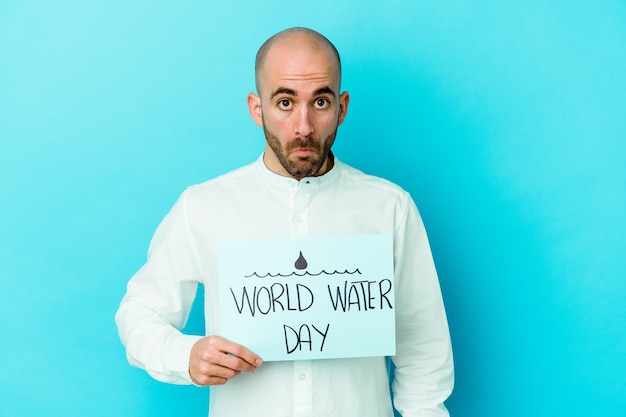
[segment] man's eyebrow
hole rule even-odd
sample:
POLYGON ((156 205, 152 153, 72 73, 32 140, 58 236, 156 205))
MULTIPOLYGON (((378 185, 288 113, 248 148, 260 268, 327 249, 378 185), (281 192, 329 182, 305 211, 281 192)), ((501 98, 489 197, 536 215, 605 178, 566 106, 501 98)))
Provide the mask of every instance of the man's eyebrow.
POLYGON ((297 96, 297 94, 294 90, 287 88, 283 87, 279 87, 271 94, 270 99, 272 99, 278 95, 281 94, 285 94, 295 96, 297 96))
POLYGON ((314 94, 315 95, 329 94, 335 97, 336 97, 336 93, 330 87, 326 86, 315 91, 314 94))
MULTIPOLYGON (((272 99, 278 95, 283 94, 294 96, 298 95, 296 91, 292 89, 284 87, 279 87, 271 94, 270 99, 272 99)), ((314 95, 328 94, 336 97, 336 93, 329 86, 325 86, 315 91, 314 95)))

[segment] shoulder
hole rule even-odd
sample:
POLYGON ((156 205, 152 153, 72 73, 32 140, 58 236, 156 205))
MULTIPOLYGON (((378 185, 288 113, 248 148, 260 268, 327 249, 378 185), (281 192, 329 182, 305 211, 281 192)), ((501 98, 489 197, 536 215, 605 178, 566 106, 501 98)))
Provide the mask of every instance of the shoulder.
POLYGON ((347 164, 337 161, 337 166, 341 171, 341 176, 343 181, 352 188, 359 190, 361 192, 368 192, 380 197, 393 198, 404 201, 411 199, 408 192, 398 185, 384 178, 368 174, 347 164))
POLYGON ((227 190, 232 190, 250 182, 254 178, 255 164, 253 161, 253 163, 246 165, 203 182, 189 186, 183 193, 183 197, 190 199, 209 197, 216 194, 222 193, 227 190))
POLYGON ((257 186, 257 181, 255 173, 254 162, 223 174, 209 180, 189 186, 180 194, 174 207, 174 210, 179 209, 186 216, 204 216, 227 213, 229 207, 235 204, 240 204, 245 203, 246 196, 250 195, 257 186))

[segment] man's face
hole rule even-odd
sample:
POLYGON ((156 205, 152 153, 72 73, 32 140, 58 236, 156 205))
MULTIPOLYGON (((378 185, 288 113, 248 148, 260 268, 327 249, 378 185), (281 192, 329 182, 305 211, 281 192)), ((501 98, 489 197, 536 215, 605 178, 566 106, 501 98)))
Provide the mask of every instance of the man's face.
POLYGON ((346 113, 349 99, 347 92, 339 95, 339 70, 331 52, 322 47, 313 47, 288 40, 272 47, 267 55, 260 78, 261 82, 259 96, 250 93, 248 100, 249 108, 253 118, 258 125, 263 126, 267 142, 264 160, 268 168, 277 174, 298 179, 309 176, 322 175, 332 167, 332 162, 327 157, 336 135, 338 125, 342 123, 346 113))

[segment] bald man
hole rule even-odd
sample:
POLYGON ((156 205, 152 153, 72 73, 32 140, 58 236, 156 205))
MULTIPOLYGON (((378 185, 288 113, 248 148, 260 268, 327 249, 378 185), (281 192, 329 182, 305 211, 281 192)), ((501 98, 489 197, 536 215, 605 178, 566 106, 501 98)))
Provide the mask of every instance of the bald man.
POLYGON ((257 161, 217 178, 187 189, 160 225, 151 242, 148 260, 129 282, 115 319, 130 362, 161 381, 180 384, 211 385, 209 416, 291 417, 296 416, 393 417, 392 397, 396 409, 405 417, 449 416, 444 403, 454 386, 451 344, 439 284, 423 224, 411 197, 401 188, 385 180, 365 174, 340 162, 331 151, 339 126, 347 115, 349 94, 341 91, 341 62, 336 48, 323 35, 306 28, 294 28, 278 33, 264 43, 256 56, 256 93, 248 95, 248 107, 253 121, 265 131, 265 150, 257 161), (218 240, 284 237, 362 235, 387 233, 393 236, 394 255, 396 334, 395 379, 390 393, 386 357, 266 362, 245 346, 220 336, 218 313, 219 297, 216 248, 218 240), (194 300, 198 283, 205 284, 206 337, 181 334, 194 300))

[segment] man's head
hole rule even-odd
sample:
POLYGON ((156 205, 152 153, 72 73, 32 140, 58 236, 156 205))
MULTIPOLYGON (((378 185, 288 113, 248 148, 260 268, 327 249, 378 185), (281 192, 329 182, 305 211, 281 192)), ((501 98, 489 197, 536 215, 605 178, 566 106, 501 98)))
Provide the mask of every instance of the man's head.
POLYGON ((290 38, 299 42, 304 42, 304 44, 316 45, 319 47, 324 47, 334 55, 339 84, 341 83, 341 67, 340 56, 334 45, 325 37, 321 34, 311 29, 299 27, 294 27, 280 32, 269 38, 260 48, 257 53, 255 63, 255 78, 257 93, 261 92, 261 76, 268 52, 273 46, 281 41, 287 40, 290 38))
POLYGON ((256 57, 256 82, 258 95, 251 93, 248 97, 249 110, 256 123, 264 128, 267 143, 264 160, 269 169, 281 175, 299 179, 309 176, 322 175, 332 167, 332 161, 328 156, 335 137, 338 125, 342 123, 347 111, 349 97, 346 92, 340 94, 341 76, 340 60, 336 49, 327 39, 317 32, 303 28, 292 28, 276 34, 263 44, 256 57))

